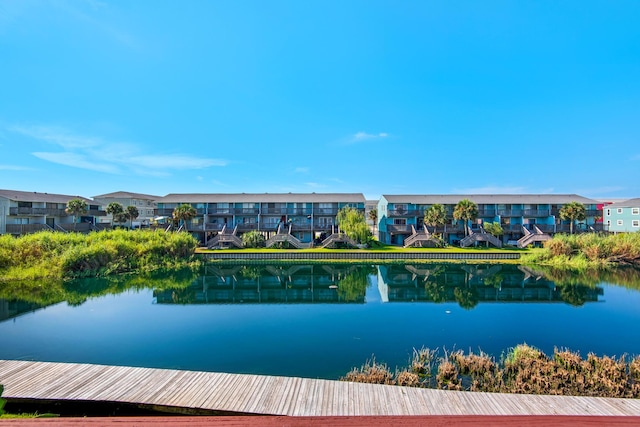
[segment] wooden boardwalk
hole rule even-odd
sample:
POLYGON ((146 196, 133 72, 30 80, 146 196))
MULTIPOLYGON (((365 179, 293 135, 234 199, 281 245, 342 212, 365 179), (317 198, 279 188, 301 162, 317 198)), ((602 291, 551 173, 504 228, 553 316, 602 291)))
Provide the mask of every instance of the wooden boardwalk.
POLYGON ((6 387, 3 397, 11 399, 66 400, 120 402, 170 408, 189 408, 195 410, 208 410, 226 413, 301 416, 406 416, 429 415, 498 415, 502 416, 531 415, 640 416, 640 399, 623 399, 460 392, 299 378, 233 374, 80 364, 0 360, 0 383, 6 387))

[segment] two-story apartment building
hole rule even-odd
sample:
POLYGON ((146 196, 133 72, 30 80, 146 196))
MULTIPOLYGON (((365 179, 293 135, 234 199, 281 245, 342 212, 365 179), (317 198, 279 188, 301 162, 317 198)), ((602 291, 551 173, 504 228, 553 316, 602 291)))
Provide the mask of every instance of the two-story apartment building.
POLYGON ((324 233, 329 235, 337 223, 336 218, 339 210, 346 206, 354 207, 364 213, 365 199, 362 193, 237 193, 233 194, 172 194, 159 198, 156 213, 159 216, 171 217, 175 208, 183 204, 188 204, 195 208, 197 213, 196 217, 186 223, 187 229, 203 243, 224 228, 228 231, 237 230, 238 236, 247 231, 256 230, 262 232, 267 238, 280 228, 291 227, 291 234, 305 244, 312 242, 324 233))
POLYGON ((574 201, 584 204, 586 211, 586 219, 577 225, 578 230, 601 229, 602 212, 598 210, 598 202, 575 194, 540 194, 506 195, 383 195, 378 204, 378 219, 379 239, 382 243, 401 245, 414 229, 422 228, 424 223, 424 212, 436 203, 444 206, 447 214, 446 224, 434 231, 441 233, 448 244, 456 244, 464 235, 464 223, 454 220, 453 213, 456 204, 465 198, 473 202, 478 206, 478 215, 476 220, 467 224, 473 229, 487 222, 499 222, 504 230, 503 242, 515 241, 524 235, 523 227, 532 230, 534 225, 542 232, 551 234, 570 231, 570 222, 560 218, 559 211, 563 205, 574 201))
POLYGON ((603 209, 603 217, 605 229, 611 232, 636 232, 640 231, 640 198, 636 198, 615 203, 605 206, 603 209))
MULTIPOLYGON (((149 226, 155 215, 155 211, 157 207, 157 200, 161 197, 159 196, 121 191, 95 196, 92 198, 105 209, 111 202, 119 203, 125 209, 129 206, 133 206, 138 209, 139 215, 137 219, 132 222, 132 227, 136 228, 149 226)), ((100 223, 113 224, 113 219, 111 213, 106 216, 101 218, 100 223)))
POLYGON ((95 226, 96 218, 106 215, 105 211, 96 203, 90 199, 78 196, 9 190, 0 190, 0 234, 10 234, 19 235, 44 230, 62 230, 88 231, 95 226), (89 210, 79 218, 69 214, 65 211, 68 202, 73 199, 81 199, 87 203, 89 210))

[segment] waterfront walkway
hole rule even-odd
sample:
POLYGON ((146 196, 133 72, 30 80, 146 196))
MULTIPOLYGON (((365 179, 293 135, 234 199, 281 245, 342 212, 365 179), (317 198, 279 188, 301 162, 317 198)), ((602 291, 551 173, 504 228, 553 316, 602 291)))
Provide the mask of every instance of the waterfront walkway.
POLYGON ((0 382, 5 388, 3 397, 8 399, 118 402, 170 410, 183 409, 185 413, 252 414, 305 417, 310 416, 423 416, 427 415, 468 416, 491 415, 508 416, 537 415, 640 416, 640 400, 584 397, 549 396, 462 392, 355 383, 315 379, 235 374, 81 364, 0 360, 0 382))

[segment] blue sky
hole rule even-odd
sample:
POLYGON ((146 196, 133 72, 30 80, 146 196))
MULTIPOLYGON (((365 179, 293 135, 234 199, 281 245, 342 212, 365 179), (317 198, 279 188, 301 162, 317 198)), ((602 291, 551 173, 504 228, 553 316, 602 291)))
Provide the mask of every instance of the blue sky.
POLYGON ((216 1, 0 0, 0 188, 91 196, 120 190, 162 195, 174 192, 363 192, 369 199, 384 194, 487 193, 575 193, 594 198, 640 197, 640 1, 369 1, 216 1))

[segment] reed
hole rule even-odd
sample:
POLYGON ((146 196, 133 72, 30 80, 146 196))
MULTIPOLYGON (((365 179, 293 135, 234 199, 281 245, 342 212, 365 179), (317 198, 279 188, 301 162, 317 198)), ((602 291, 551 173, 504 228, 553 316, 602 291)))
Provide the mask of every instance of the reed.
POLYGON ((557 235, 552 239, 545 242, 543 250, 530 252, 521 256, 522 263, 552 266, 556 268, 587 269, 605 269, 610 267, 623 265, 640 266, 640 232, 634 233, 612 234, 600 234, 588 233, 577 235, 557 235))
POLYGON ((428 369, 431 374, 425 374, 425 364, 416 363, 416 351, 408 368, 396 370, 395 374, 384 364, 368 361, 362 368, 352 370, 352 374, 340 379, 347 381, 364 382, 384 381, 379 383, 439 389, 510 393, 635 398, 640 397, 640 357, 628 359, 624 356, 619 358, 600 356, 590 353, 584 360, 578 353, 565 349, 554 349, 554 354, 550 357, 534 347, 522 344, 511 349, 498 361, 493 357, 485 353, 444 352, 443 356, 436 357, 437 351, 422 349, 421 353, 429 355, 428 369))
POLYGON ((110 230, 86 234, 74 233, 61 233, 44 231, 15 238, 8 236, 0 236, 0 280, 30 280, 40 278, 57 278, 96 277, 119 273, 149 271, 156 269, 184 265, 192 262, 197 241, 187 233, 167 233, 159 231, 141 230, 132 231, 122 230, 110 230))

